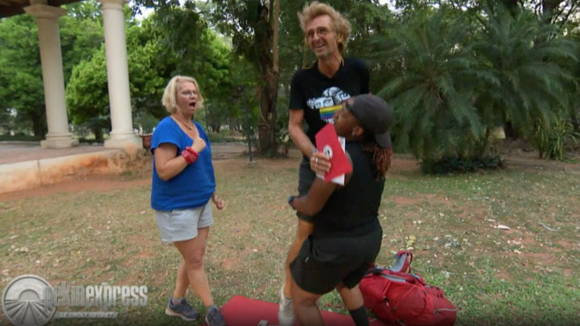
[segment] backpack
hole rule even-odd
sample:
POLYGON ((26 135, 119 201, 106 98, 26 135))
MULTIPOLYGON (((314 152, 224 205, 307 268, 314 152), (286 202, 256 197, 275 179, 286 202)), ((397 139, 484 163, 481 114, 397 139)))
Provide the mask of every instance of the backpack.
POLYGON ((439 288, 427 284, 421 275, 411 273, 412 252, 406 251, 400 251, 395 257, 397 262, 390 268, 385 268, 378 266, 371 267, 361 281, 359 286, 363 296, 365 307, 369 309, 381 320, 388 323, 409 326, 451 326, 455 324, 457 308, 444 296, 444 292, 439 288))

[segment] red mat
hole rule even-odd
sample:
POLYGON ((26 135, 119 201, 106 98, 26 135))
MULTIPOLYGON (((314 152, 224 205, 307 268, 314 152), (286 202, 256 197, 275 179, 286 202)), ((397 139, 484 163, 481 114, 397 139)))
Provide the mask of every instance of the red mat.
MULTIPOLYGON (((243 296, 233 296, 221 309, 222 313, 228 326, 272 326, 279 325, 277 314, 278 312, 278 304, 264 301, 251 299, 243 296)), ((322 311, 322 315, 325 325, 330 326, 356 326, 350 316, 332 312, 322 311)), ((378 319, 374 319, 369 321, 371 326, 385 326, 387 325, 378 319)), ((294 325, 298 326, 297 321, 294 325)), ((205 322, 202 326, 206 326, 205 322)))

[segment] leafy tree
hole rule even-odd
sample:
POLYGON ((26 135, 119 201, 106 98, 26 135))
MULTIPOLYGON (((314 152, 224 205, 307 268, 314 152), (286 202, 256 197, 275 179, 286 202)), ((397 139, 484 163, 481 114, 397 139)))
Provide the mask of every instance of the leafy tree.
POLYGON ((422 10, 421 14, 403 22, 389 31, 389 50, 383 50, 380 55, 400 63, 397 71, 399 75, 386 83, 379 93, 387 98, 395 111, 397 119, 393 131, 397 138, 397 145, 403 148, 410 147, 416 157, 425 160, 436 160, 447 156, 458 157, 472 157, 480 154, 479 140, 484 137, 484 126, 474 105, 470 100, 474 93, 474 85, 471 81, 486 73, 476 69, 477 62, 469 47, 465 45, 467 21, 448 21, 443 11, 422 10))
MULTIPOLYGON (((204 22, 195 11, 178 8, 163 8, 172 14, 162 15, 154 14, 139 23, 131 22, 126 26, 127 40, 128 64, 133 114, 137 123, 151 116, 160 119, 168 114, 161 104, 161 99, 165 85, 176 74, 193 76, 197 79, 206 100, 206 106, 220 118, 213 121, 217 130, 226 118, 232 115, 231 108, 226 104, 221 103, 228 95, 229 49, 222 39, 206 27, 204 22)), ((94 121, 95 116, 108 121, 109 109, 105 53, 102 47, 90 60, 84 61, 76 66, 67 91, 67 99, 76 124, 84 124, 94 121)), ((94 124, 96 133, 102 125, 94 124)))
MULTIPOLYGON (((30 123, 35 136, 44 136, 47 130, 41 66, 38 42, 37 24, 35 18, 29 15, 19 15, 0 21, 0 60, 3 68, 0 72, 0 105, 2 109, 14 108, 18 113, 15 119, 21 123, 30 123)), ((95 49, 98 49, 103 41, 102 30, 100 22, 85 15, 72 15, 59 18, 61 43, 63 59, 63 72, 66 84, 74 66, 83 59, 89 58, 95 49)), ((66 8, 74 13, 91 12, 95 2, 90 1, 67 6, 66 8)))
POLYGON ((481 116, 499 117, 502 122, 509 122, 526 137, 532 134, 535 122, 550 125, 550 118, 559 115, 559 111, 567 109, 568 97, 564 84, 573 77, 558 62, 572 61, 577 62, 575 54, 575 46, 570 40, 559 35, 556 26, 544 24, 532 13, 523 9, 512 16, 501 7, 488 6, 484 9, 485 17, 479 19, 481 33, 478 34, 475 46, 475 50, 484 68, 492 74, 493 78, 485 80, 481 87, 476 105, 482 110, 481 116))
POLYGON ((260 118, 258 124, 260 147, 262 154, 273 155, 277 148, 276 133, 276 107, 278 91, 278 80, 279 72, 277 39, 273 36, 278 35, 278 25, 280 0, 261 1, 241 0, 214 0, 215 7, 213 13, 213 20, 222 32, 232 35, 233 48, 238 55, 242 55, 250 62, 255 65, 256 70, 260 73, 261 82, 258 89, 258 95, 260 106, 260 118))
POLYGON ((74 67, 71 78, 66 90, 66 95, 67 105, 73 119, 73 123, 77 125, 89 124, 97 140, 102 140, 103 136, 102 129, 109 126, 108 121, 109 115, 109 101, 107 81, 107 71, 104 44, 99 50, 94 53, 90 60, 82 61, 74 67))
MULTIPOLYGON (((225 40, 208 27, 207 23, 193 7, 178 8, 173 6, 163 6, 156 13, 146 20, 140 30, 141 36, 148 44, 156 43, 157 54, 150 57, 155 66, 145 66, 162 78, 162 86, 157 88, 160 92, 154 103, 159 103, 164 86, 173 75, 188 75, 196 78, 204 95, 207 110, 204 117, 213 117, 210 125, 215 131, 219 131, 221 125, 236 114, 229 104, 228 100, 232 92, 232 85, 229 81, 231 53, 230 47, 225 40)), ((143 78, 147 81, 151 78, 143 78)))
POLYGON ((73 67, 81 61, 90 59, 93 53, 98 50, 104 42, 104 36, 100 6, 95 0, 89 0, 68 5, 64 7, 67 11, 67 15, 63 16, 59 19, 60 29, 60 33, 65 84, 67 83, 72 73, 73 67))
POLYGON ((20 15, 7 19, 0 20, 0 64, 2 68, 0 72, 0 109, 14 109, 18 111, 17 121, 30 123, 35 136, 43 136, 47 133, 46 116, 46 109, 44 103, 42 76, 38 39, 37 27, 34 17, 27 15, 20 15))

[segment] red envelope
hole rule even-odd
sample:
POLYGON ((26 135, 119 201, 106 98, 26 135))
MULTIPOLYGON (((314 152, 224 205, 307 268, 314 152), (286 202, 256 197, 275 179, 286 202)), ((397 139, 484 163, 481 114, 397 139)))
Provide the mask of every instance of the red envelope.
POLYGON ((326 154, 330 156, 331 170, 324 175, 324 179, 328 182, 338 176, 352 172, 352 167, 340 143, 333 124, 328 124, 318 132, 315 137, 318 151, 326 154))

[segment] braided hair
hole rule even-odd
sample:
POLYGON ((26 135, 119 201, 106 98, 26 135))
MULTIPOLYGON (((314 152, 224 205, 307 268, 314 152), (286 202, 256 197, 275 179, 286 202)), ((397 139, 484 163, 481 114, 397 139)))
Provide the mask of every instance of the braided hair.
POLYGON ((385 178, 386 173, 390 167, 391 163, 392 154, 393 154, 392 148, 383 148, 379 146, 375 139, 374 134, 366 132, 363 135, 362 144, 362 148, 364 152, 372 153, 373 157, 372 162, 377 171, 376 172, 377 174, 375 180, 377 181, 386 179, 385 178))

